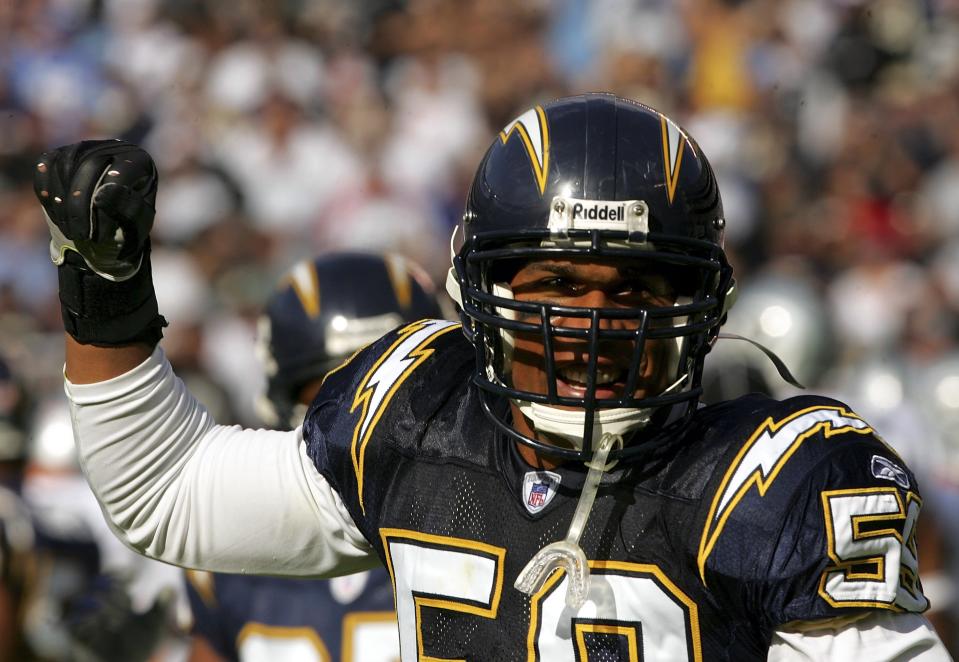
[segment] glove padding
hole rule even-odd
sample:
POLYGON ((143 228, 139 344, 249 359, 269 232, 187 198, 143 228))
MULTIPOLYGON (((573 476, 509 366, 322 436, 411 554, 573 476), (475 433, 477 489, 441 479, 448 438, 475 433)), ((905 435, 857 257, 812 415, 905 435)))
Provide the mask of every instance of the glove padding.
POLYGON ((154 208, 157 188, 157 171, 150 155, 135 145, 119 140, 95 140, 65 146, 43 154, 36 168, 34 183, 35 192, 43 207, 51 233, 51 258, 58 266, 63 264, 67 251, 76 251, 91 270, 107 280, 122 281, 132 277, 140 268, 155 214, 154 208))
POLYGON ((157 186, 157 170, 150 155, 138 146, 119 140, 95 140, 61 147, 43 154, 34 171, 34 190, 42 205, 51 234, 50 255, 58 269, 61 309, 66 331, 80 343, 104 346, 117 346, 140 342, 155 344, 160 338, 166 322, 159 314, 149 266, 149 233, 152 227, 157 186))

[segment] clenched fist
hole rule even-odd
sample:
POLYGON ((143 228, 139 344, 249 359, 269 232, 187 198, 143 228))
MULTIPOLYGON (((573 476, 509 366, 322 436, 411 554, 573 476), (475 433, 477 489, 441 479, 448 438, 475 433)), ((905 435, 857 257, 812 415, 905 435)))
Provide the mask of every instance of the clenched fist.
POLYGON ((41 155, 34 172, 34 190, 43 208, 51 235, 51 259, 58 267, 61 308, 66 331, 81 343, 105 346, 115 346, 139 342, 156 343, 166 321, 159 315, 149 265, 149 233, 153 224, 158 172, 150 155, 140 147, 120 140, 94 140, 60 147, 41 155))
POLYGON ((121 281, 132 277, 140 268, 144 250, 153 223, 157 183, 157 172, 152 159, 146 151, 132 144, 118 140, 83 141, 42 154, 34 175, 34 188, 45 212, 52 236, 51 259, 58 265, 63 264, 67 250, 75 250, 95 273, 110 280, 121 281))

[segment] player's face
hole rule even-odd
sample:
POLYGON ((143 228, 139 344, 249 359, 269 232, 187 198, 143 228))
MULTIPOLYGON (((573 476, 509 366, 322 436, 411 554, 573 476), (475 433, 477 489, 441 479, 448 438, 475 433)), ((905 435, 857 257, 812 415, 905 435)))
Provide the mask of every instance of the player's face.
MULTIPOLYGON (((609 308, 642 308, 674 305, 677 297, 669 276, 634 261, 598 261, 563 259, 543 259, 528 263, 517 272, 510 282, 516 300, 542 302, 572 307, 609 308)), ((556 337, 553 342, 557 395, 575 398, 585 398, 589 355, 588 340, 556 337)), ((548 394, 544 344, 538 334, 516 333, 511 374, 514 388, 535 393, 548 394)), ((595 398, 623 398, 633 348, 632 340, 600 342, 595 398)), ((673 379, 668 368, 675 340, 648 340, 644 347, 635 397, 646 397, 661 393, 673 379)), ((553 326, 580 329, 589 328, 589 318, 556 316, 550 319, 553 326)), ((599 325, 604 329, 636 330, 640 323, 639 319, 606 319, 599 325)), ((522 433, 529 433, 528 424, 516 409, 513 418, 522 433)))

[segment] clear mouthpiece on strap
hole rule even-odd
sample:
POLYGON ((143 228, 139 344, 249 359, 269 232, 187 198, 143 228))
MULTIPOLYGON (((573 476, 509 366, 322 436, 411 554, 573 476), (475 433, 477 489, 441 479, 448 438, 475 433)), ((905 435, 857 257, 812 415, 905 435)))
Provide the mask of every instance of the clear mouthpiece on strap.
POLYGON ((578 544, 595 500, 602 474, 615 466, 615 462, 607 464, 606 460, 612 449, 623 444, 622 436, 603 433, 593 458, 587 465, 589 469, 569 530, 564 540, 551 543, 537 552, 520 573, 514 584, 515 588, 528 595, 536 593, 553 571, 560 568, 566 571, 568 582, 565 602, 569 608, 578 609, 586 600, 589 590, 589 568, 585 554, 578 544))

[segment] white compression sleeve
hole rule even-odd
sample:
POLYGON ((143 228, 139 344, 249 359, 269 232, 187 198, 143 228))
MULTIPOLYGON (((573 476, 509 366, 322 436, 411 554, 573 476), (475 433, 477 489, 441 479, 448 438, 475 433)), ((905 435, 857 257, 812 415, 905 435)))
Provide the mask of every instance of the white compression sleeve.
POLYGON ((876 610, 864 618, 836 629, 822 629, 802 631, 776 631, 767 656, 770 662, 846 662, 853 660, 864 662, 950 662, 951 658, 929 621, 920 614, 876 610))
POLYGON ((342 574, 378 565, 371 548, 355 526, 340 498, 309 460, 300 429, 285 432, 218 426, 175 375, 159 347, 149 359, 131 371, 105 382, 81 385, 66 382, 81 465, 114 531, 127 545, 144 554, 174 564, 217 571, 309 576, 342 574))

